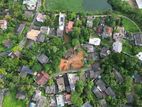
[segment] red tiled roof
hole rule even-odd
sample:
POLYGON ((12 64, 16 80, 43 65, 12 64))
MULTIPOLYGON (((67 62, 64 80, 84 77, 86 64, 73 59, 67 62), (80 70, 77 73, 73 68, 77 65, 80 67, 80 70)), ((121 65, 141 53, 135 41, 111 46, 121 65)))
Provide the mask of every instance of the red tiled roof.
POLYGON ((42 85, 46 84, 47 80, 48 82, 49 76, 48 74, 44 72, 41 72, 37 74, 37 78, 36 81, 38 85, 42 85))
POLYGON ((73 27, 74 23, 73 21, 69 21, 67 24, 66 29, 66 33, 71 32, 73 27))
POLYGON ((108 33, 112 33, 112 28, 110 27, 106 27, 106 32, 108 33))

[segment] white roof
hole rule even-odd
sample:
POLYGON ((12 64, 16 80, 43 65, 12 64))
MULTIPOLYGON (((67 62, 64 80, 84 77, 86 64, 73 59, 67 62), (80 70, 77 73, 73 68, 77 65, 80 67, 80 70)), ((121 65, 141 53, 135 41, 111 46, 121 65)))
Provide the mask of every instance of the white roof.
POLYGON ((142 52, 140 52, 136 55, 138 59, 142 61, 142 52))
POLYGON ((57 105, 57 106, 62 107, 64 107, 64 99, 63 95, 56 95, 57 105))
POLYGON ((90 38, 89 40, 89 44, 98 46, 99 44, 100 46, 101 40, 100 38, 99 38, 90 38))
POLYGON ((113 43, 113 50, 116 52, 120 53, 122 50, 122 43, 118 41, 117 41, 113 43))
POLYGON ((137 4, 139 9, 142 9, 142 0, 136 0, 137 4))
POLYGON ((60 13, 59 16, 59 28, 60 30, 64 30, 65 24, 65 14, 60 13))

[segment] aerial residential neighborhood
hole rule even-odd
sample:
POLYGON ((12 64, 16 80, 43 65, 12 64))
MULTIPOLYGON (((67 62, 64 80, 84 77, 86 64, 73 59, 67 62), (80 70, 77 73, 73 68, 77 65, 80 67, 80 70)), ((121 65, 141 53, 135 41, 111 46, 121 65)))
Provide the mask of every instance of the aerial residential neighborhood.
POLYGON ((142 107, 142 0, 1 0, 0 3, 0 107, 142 107))

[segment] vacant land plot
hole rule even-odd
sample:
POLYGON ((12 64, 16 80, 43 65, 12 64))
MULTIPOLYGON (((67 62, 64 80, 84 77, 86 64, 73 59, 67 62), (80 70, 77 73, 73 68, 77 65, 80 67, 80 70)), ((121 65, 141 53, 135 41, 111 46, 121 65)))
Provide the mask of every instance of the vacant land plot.
POLYGON ((67 11, 65 10, 79 12, 82 11, 80 12, 92 11, 90 12, 94 11, 103 10, 111 9, 111 7, 107 2, 107 0, 47 0, 46 3, 48 9, 51 10, 58 10, 63 11, 63 10, 67 11))
POLYGON ((26 103, 22 101, 18 101, 15 96, 16 96, 15 93, 10 93, 4 97, 3 107, 26 107, 26 103))

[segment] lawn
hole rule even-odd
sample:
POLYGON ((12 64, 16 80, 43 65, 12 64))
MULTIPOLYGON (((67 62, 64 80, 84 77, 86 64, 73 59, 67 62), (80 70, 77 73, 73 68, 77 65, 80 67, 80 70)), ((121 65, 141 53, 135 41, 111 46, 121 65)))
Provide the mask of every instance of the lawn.
POLYGON ((83 11, 83 5, 82 7, 83 0, 47 0, 47 8, 50 10, 57 10, 61 11, 66 10, 73 11, 77 12, 75 11, 83 11))
POLYGON ((16 96, 15 93, 10 93, 4 97, 3 106, 4 107, 26 107, 26 103, 23 101, 21 101, 17 100, 15 96, 16 96))
POLYGON ((123 24, 127 32, 128 31, 134 33, 135 32, 139 32, 139 30, 137 26, 129 20, 125 18, 123 18, 123 24))
POLYGON ((91 12, 101 10, 106 10, 111 9, 111 7, 107 2, 107 0, 45 0, 43 1, 47 3, 43 3, 47 5, 45 7, 49 9, 49 10, 53 10, 66 11, 82 12, 91 12))

